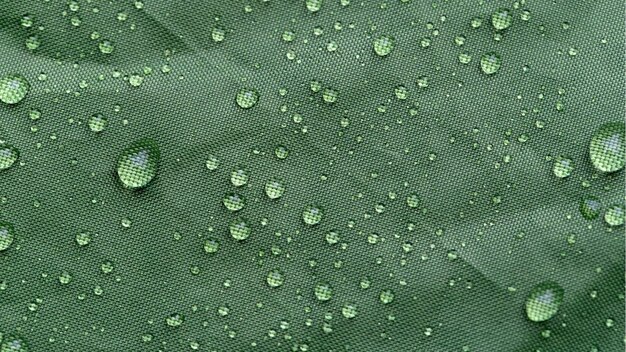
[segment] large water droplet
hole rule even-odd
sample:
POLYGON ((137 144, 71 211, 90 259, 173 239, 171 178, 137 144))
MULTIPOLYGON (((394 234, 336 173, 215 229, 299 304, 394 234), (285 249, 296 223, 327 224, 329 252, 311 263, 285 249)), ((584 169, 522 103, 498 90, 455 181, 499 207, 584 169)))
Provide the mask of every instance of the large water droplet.
POLYGON ((0 170, 4 170, 10 168, 15 162, 19 158, 19 153, 18 149, 8 144, 0 144, 0 170))
POLYGON ((13 225, 10 223, 2 221, 0 221, 0 251, 3 251, 9 248, 13 242, 15 237, 13 225))
POLYGON ((160 151, 158 146, 154 140, 146 138, 133 143, 122 152, 118 160, 117 168, 117 172, 120 180, 125 187, 131 189, 136 189, 144 187, 155 177, 160 159, 160 151))
POLYGON ((276 179, 275 179, 268 181, 265 186, 265 192, 268 197, 272 199, 276 199, 280 198, 283 194, 285 190, 285 188, 283 184, 280 180, 276 179))
POLYGON ((604 215, 604 219, 606 223, 610 226, 614 227, 623 225, 624 223, 625 214, 624 209, 624 205, 616 204, 607 208, 607 209, 604 215))
POLYGON ((624 122, 611 122, 600 126, 595 132, 592 137, 589 148, 590 158, 595 168, 604 172, 613 172, 623 169, 626 157, 625 130, 625 126, 624 122))
POLYGON ((276 269, 269 272, 267 276, 266 280, 269 286, 273 287, 277 287, 281 286, 284 282, 284 277, 283 273, 279 270, 276 269))
POLYGON ((373 43, 374 50, 376 54, 382 57, 390 54, 395 46, 395 39, 390 36, 383 35, 375 39, 373 43))
POLYGON ((332 298, 333 290, 330 284, 322 282, 317 284, 314 290, 315 295, 318 300, 323 301, 327 301, 331 299, 332 298))
POLYGON ((580 203, 579 209, 582 216, 586 219, 591 220, 596 218, 599 216, 602 206, 601 202, 598 197, 592 196, 586 196, 581 198, 580 203))
POLYGON ((242 88, 238 93, 236 97, 236 101, 238 105, 242 108, 247 109, 252 108, 258 102, 259 96, 258 92, 254 89, 242 88))
POLYGON ((560 156, 556 158, 553 167, 553 171, 554 175, 560 178, 565 178, 571 175, 575 167, 574 162, 569 158, 560 156))
POLYGON ((23 76, 15 74, 11 74, 4 77, 0 80, 0 101, 1 101, 7 104, 16 104, 20 102, 25 97, 28 92, 30 88, 30 84, 23 76))
POLYGON ((246 220, 242 218, 237 218, 232 220, 229 226, 229 230, 232 237, 237 240, 240 241, 247 239, 249 237, 251 230, 246 220))
POLYGON ((501 65, 501 59, 499 55, 494 52, 484 54, 481 58, 480 63, 482 71, 486 74, 494 74, 500 69, 501 65))
POLYGON ((223 200, 223 203, 226 208, 231 211, 238 211, 242 209, 245 205, 245 198, 242 196, 232 192, 226 194, 223 200))
POLYGON ((503 30, 511 26, 512 19, 511 11, 505 8, 500 8, 492 14, 491 18, 493 27, 498 30, 503 30))
POLYGON ((559 307, 563 301, 564 291, 562 287, 556 283, 548 281, 539 284, 534 287, 528 297, 526 303, 526 313, 529 320, 537 322, 545 321, 553 317, 558 311, 559 307))
POLYGON ((2 339, 2 343, 0 346, 0 352, 28 352, 29 350, 27 343, 22 339, 18 337, 14 336, 7 336, 2 339))
POLYGON ((303 219, 304 222, 309 225, 315 225, 319 223, 322 219, 323 215, 323 210, 321 207, 314 205, 308 205, 304 210, 302 215, 303 219))

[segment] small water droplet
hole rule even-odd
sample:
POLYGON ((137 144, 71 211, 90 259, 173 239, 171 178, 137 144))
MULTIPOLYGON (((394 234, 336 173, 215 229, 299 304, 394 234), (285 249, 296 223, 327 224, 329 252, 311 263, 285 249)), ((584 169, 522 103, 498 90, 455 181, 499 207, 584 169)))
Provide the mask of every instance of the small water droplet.
POLYGON ((338 91, 335 90, 330 88, 325 88, 322 95, 323 100, 327 103, 334 103, 337 101, 338 95, 338 91))
POLYGON ((493 13, 491 17, 493 27, 497 30, 503 30, 509 28, 512 23, 512 19, 511 10, 504 8, 500 8, 493 13))
POLYGON ((585 196, 581 198, 580 203, 579 209, 581 214, 585 219, 590 220, 597 218, 599 216, 602 206, 601 202, 598 197, 592 196, 585 196))
POLYGON ((58 279, 59 281, 62 285, 66 285, 70 283, 72 279, 72 277, 70 273, 66 271, 64 271, 59 275, 58 279))
POLYGON ((219 250, 220 244, 218 240, 211 238, 209 239, 207 239, 204 244, 204 249, 206 253, 215 253, 219 250))
POLYGON ((555 160, 553 167, 553 172, 556 177, 561 178, 565 178, 571 175, 575 167, 574 162, 570 158, 559 156, 555 160))
POLYGON ((318 300, 323 301, 327 301, 331 299, 333 294, 333 290, 329 283, 322 282, 317 284, 314 290, 315 295, 318 300))
POLYGON ((267 276, 266 280, 269 286, 273 287, 277 287, 281 286, 284 282, 284 277, 283 273, 279 270, 276 269, 269 272, 267 276))
POLYGON ((223 203, 226 208, 231 211, 238 211, 244 208, 246 202, 244 197, 238 194, 231 192, 232 193, 227 193, 223 199, 223 203))
POLYGON ((603 172, 613 172, 621 170, 624 167, 626 155, 625 132, 625 126, 624 122, 611 122, 600 126, 594 133, 591 140, 589 148, 590 158, 595 168, 603 172))
POLYGON ((306 7, 308 10, 309 11, 314 13, 320 10, 323 2, 323 0, 306 0, 306 7))
POLYGON ((173 313, 166 318, 166 324, 171 327, 177 327, 181 326, 184 322, 184 316, 180 314, 174 313, 173 313))
POLYGON ((289 152, 287 148, 281 145, 280 145, 276 147, 274 152, 275 152, 276 157, 280 159, 286 159, 289 154, 289 152))
POLYGON ((390 290, 382 290, 379 296, 380 301, 384 304, 388 304, 392 302, 394 300, 395 294, 390 290))
POLYGON ((101 132, 106 128, 107 122, 107 118, 103 116, 104 115, 97 113, 99 114, 93 114, 89 119, 88 125, 91 131, 96 132, 101 132))
POLYGON ((539 322, 548 320, 554 316, 558 311, 559 307, 563 301, 564 291, 561 286, 554 282, 547 281, 536 285, 531 291, 526 302, 526 313, 529 320, 539 322))
POLYGON ((285 188, 283 184, 280 180, 276 179, 271 179, 273 180, 268 181, 265 186, 265 192, 267 196, 271 199, 278 199, 284 194, 285 188))
POLYGON ((16 104, 20 102, 27 94, 30 88, 30 84, 23 76, 15 74, 10 74, 0 79, 0 101, 1 101, 7 104, 16 104))
POLYGON ((345 318, 350 319, 356 317, 357 313, 357 307, 355 304, 351 303, 346 303, 342 308, 342 314, 345 318))
POLYGON ((147 138, 136 141, 123 151, 118 159, 117 168, 117 174, 124 187, 131 189, 136 189, 144 187, 156 176, 158 165, 160 161, 160 151, 158 146, 154 140, 147 138))
POLYGON ((104 41, 100 42, 98 46, 101 53, 106 54, 111 54, 114 50, 114 45, 111 41, 107 40, 102 40, 104 41))
POLYGON ((87 245, 91 242, 92 239, 90 234, 86 232, 79 232, 75 237, 75 239, 77 243, 80 247, 83 247, 87 245))
POLYGON ((231 179, 230 177, 231 182, 234 186, 239 187, 247 184, 249 178, 248 174, 246 170, 242 168, 234 169, 231 173, 231 179))
POLYGON ((213 155, 209 155, 206 161, 206 167, 207 169, 212 171, 217 169, 219 167, 220 163, 219 159, 215 156, 213 155))

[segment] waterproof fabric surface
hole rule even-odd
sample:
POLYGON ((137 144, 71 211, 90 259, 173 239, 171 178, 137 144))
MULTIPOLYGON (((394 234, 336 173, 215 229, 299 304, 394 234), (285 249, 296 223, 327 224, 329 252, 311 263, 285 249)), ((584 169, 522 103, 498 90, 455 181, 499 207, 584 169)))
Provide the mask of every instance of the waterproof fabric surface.
POLYGON ((597 169, 589 153, 592 136, 605 123, 624 120, 624 5, 621 1, 301 0, 190 1, 6 0, 0 2, 0 55, 1 97, 17 104, 0 103, 0 138, 4 144, 1 165, 14 164, 0 172, 0 246, 12 242, 0 252, 0 330, 3 334, 1 351, 471 351, 624 352, 624 226, 623 128, 614 141, 622 150, 622 168, 612 173, 597 169))

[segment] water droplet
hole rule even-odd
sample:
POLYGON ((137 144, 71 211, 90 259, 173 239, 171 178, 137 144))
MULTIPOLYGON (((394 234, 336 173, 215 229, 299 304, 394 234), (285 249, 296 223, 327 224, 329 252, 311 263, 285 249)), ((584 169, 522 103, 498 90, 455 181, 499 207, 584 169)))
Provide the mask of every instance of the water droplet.
POLYGON ((356 305, 351 303, 346 303, 342 308, 342 314, 345 318, 350 319, 356 317, 357 313, 357 309, 356 305))
POLYGON ((481 27, 483 19, 479 17, 473 17, 471 20, 471 27, 475 29, 477 29, 481 27))
POLYGON ((279 270, 273 270, 268 273, 266 280, 269 286, 273 287, 277 287, 281 286, 284 282, 284 277, 283 273, 279 270))
POLYGON ((207 239, 204 244, 204 249, 206 253, 215 253, 219 250, 220 244, 218 240, 211 238, 209 239, 207 239))
POLYGON ((142 85, 144 78, 138 74, 131 74, 129 78, 129 84, 134 87, 138 87, 142 85))
POLYGON ((338 93, 336 90, 329 88, 325 88, 322 97, 325 102, 328 103, 334 103, 337 101, 338 93))
POLYGON ((58 279, 59 281, 62 285, 66 285, 70 283, 72 279, 72 277, 70 273, 66 271, 64 271, 59 275, 58 279))
POLYGON ((625 218, 624 205, 615 204, 608 207, 604 215, 604 219, 606 223, 610 226, 615 227, 623 225, 625 218))
POLYGON ((282 39, 286 42, 290 42, 294 40, 295 38, 295 34, 294 32, 289 30, 285 30, 282 35, 282 39))
POLYGON ((78 245, 81 247, 88 245, 91 241, 91 236, 89 233, 85 232, 81 232, 76 235, 75 239, 78 245))
POLYGON ((403 85, 398 85, 394 90, 395 95, 397 99, 401 100, 405 100, 407 97, 408 93, 408 89, 403 85))
POLYGON ((259 94, 256 90, 247 88, 242 88, 238 93, 236 97, 236 101, 239 106, 244 109, 248 109, 252 107, 257 104, 259 98, 259 94))
POLYGON ((512 20, 512 16, 510 10, 504 8, 500 8, 492 14, 491 18, 493 27, 497 30, 503 30, 511 26, 512 20))
POLYGON ((180 314, 175 313, 170 315, 166 318, 166 324, 171 327, 177 327, 181 326, 184 322, 184 316, 180 314))
POLYGON ((238 194, 234 193, 231 192, 226 194, 223 200, 223 203, 226 208, 231 211, 238 211, 242 209, 245 205, 245 198, 242 196, 238 194))
POLYGON ((309 11, 314 13, 315 12, 319 11, 322 5, 323 1, 324 0, 306 0, 306 6, 308 10, 309 11))
POLYGON ((18 337, 14 336, 7 336, 2 339, 2 343, 0 346, 0 352, 28 352, 29 350, 27 343, 22 339, 18 337))
POLYGON ((215 42, 222 42, 225 38, 225 33, 226 33, 224 29, 220 27, 215 27, 212 29, 211 36, 212 40, 215 42))
POLYGON ((206 162, 206 167, 207 169, 212 171, 217 169, 219 167, 220 163, 219 159, 215 156, 213 155, 209 155, 206 162))
POLYGON ((312 205, 308 205, 304 210, 302 214, 302 217, 305 223, 309 225, 315 225, 319 223, 322 219, 324 213, 322 208, 318 206, 312 205))
POLYGON ((336 232, 335 231, 331 231, 326 234, 326 239, 327 243, 332 244, 330 245, 338 243, 340 239, 340 235, 336 232))
POLYGON ((103 40, 105 41, 100 42, 98 46, 100 51, 104 54, 111 54, 114 50, 114 45, 111 41, 107 40, 103 40))
POLYGON ((107 124, 107 118, 105 117, 101 114, 93 114, 89 119, 88 125, 91 131, 96 132, 102 132, 105 128, 107 124))
POLYGON ((501 60, 500 56, 493 52, 484 54, 481 58, 480 63, 482 71, 486 74, 494 74, 500 69, 501 65, 501 60))
POLYGON ((125 217, 121 219, 121 223, 122 227, 126 228, 130 228, 132 224, 132 220, 127 217, 125 217))
POLYGON ((10 168, 16 161, 19 157, 19 153, 18 149, 9 144, 0 144, 0 170, 4 170, 10 168))
POLYGON ((394 295, 393 291, 389 290, 382 290, 379 297, 380 301, 384 304, 388 304, 391 303, 394 299, 395 295, 394 295))
POLYGON ((27 94, 30 88, 30 84, 23 76, 15 74, 11 74, 4 77, 0 80, 0 101, 1 101, 7 104, 16 104, 23 100, 27 94))
POLYGON ((559 307, 563 301, 564 291, 562 287, 556 283, 548 281, 539 284, 534 287, 528 297, 526 303, 526 313, 529 320, 537 322, 545 321, 553 317, 557 312, 559 307))
POLYGON ((240 241, 247 239, 249 237, 251 230, 247 223, 246 219, 241 218, 237 218, 232 220, 229 226, 229 230, 232 237, 237 240, 240 241))
POLYGON ((286 159, 289 154, 289 152, 287 148, 281 145, 280 145, 276 147, 275 152, 276 157, 280 159, 286 159))
POLYGON ((0 221, 0 251, 4 251, 10 247, 14 240, 15 235, 13 226, 12 224, 8 222, 0 221))
POLYGON ((579 209, 581 214, 585 219, 590 220, 597 218, 599 216, 602 206, 601 202, 598 197, 592 196, 586 196, 581 198, 580 203, 579 209))
POLYGON ((461 52, 458 57, 459 62, 463 64, 467 64, 471 62, 472 56, 467 52, 461 52))
POLYGON ((32 26, 34 22, 34 18, 33 16, 29 14, 24 14, 20 21, 20 22, 23 27, 27 28, 32 27, 32 26))
POLYGON ((114 266, 113 262, 109 261, 105 261, 105 262, 101 264, 101 270, 104 274, 108 274, 112 273, 114 269, 114 266))
POLYGON ((155 177, 160 159, 160 151, 158 146, 154 140, 146 138, 134 142, 121 153, 117 165, 117 174, 124 187, 131 189, 136 189, 144 187, 155 177))
POLYGON ((26 39, 25 44, 26 48, 30 50, 35 50, 39 48, 41 44, 41 42, 38 36, 34 35, 30 36, 26 39))
POLYGON ((327 301, 331 299, 332 298, 333 290, 330 284, 322 282, 317 284, 314 290, 315 295, 318 300, 323 301, 327 301))
POLYGON ((463 35, 457 35, 454 40, 456 45, 459 46, 461 46, 465 44, 466 37, 463 35))
POLYGON ((268 181, 265 186, 265 192, 267 196, 271 199, 276 199, 280 198, 283 194, 285 190, 285 188, 281 181, 277 179, 273 179, 273 180, 268 181))
POLYGON ((230 177, 231 182, 234 186, 239 187, 244 185, 247 184, 249 177, 247 172, 242 168, 234 169, 231 173, 231 179, 230 177))
POLYGON ((373 43, 374 50, 376 54, 382 57, 389 55, 395 47, 395 40, 393 37, 384 35, 375 39, 373 43))
POLYGON ((571 175, 573 171, 575 166, 573 161, 566 157, 559 156, 555 160, 553 167, 553 171, 554 175, 560 178, 565 178, 571 175))
POLYGON ((625 130, 625 126, 624 122, 611 122, 601 126, 595 131, 591 140, 589 148, 590 158, 595 168, 603 172, 613 172, 623 169, 626 157, 625 130))

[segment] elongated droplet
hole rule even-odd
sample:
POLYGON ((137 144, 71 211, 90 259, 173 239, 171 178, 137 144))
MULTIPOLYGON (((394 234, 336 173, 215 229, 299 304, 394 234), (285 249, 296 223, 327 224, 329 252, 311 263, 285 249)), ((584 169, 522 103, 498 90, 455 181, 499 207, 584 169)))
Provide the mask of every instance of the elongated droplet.
POLYGON ((579 209, 581 214, 585 219, 590 220, 597 218, 599 216, 602 206, 601 202, 598 197, 592 196, 586 196, 582 198, 581 197, 579 209))
POLYGON ((611 122, 600 126, 593 135, 589 147, 590 158, 595 168, 603 172, 614 172, 620 170, 624 167, 626 155, 625 132, 625 126, 624 122, 611 122))
POLYGON ((4 170, 10 168, 15 162, 19 158, 19 153, 18 149, 8 144, 2 144, 0 147, 0 170, 4 170))
POLYGON ((1 221, 0 222, 0 251, 3 251, 9 248, 13 242, 15 237, 14 233, 14 229, 12 224, 7 222, 1 221))
POLYGON ((563 301, 564 291, 561 286, 554 282, 547 281, 539 284, 534 287, 528 297, 526 303, 526 313, 529 320, 537 322, 545 321, 553 317, 558 311, 559 307, 563 301))
POLYGON ((158 146, 154 140, 145 138, 133 143, 122 152, 118 160, 117 171, 119 177, 122 183, 126 188, 135 189, 145 187, 153 179, 156 174, 160 158, 160 151, 158 146))

